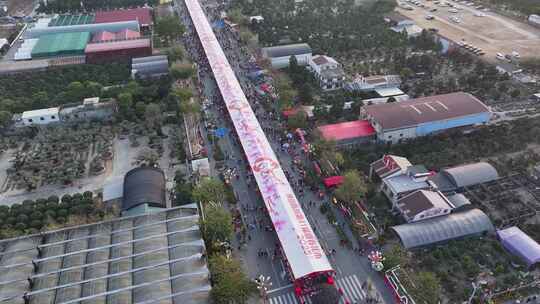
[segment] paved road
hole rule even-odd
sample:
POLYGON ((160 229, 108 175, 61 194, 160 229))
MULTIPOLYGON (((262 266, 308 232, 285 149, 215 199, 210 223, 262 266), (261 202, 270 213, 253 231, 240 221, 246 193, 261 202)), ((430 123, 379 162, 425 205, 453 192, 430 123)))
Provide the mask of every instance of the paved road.
MULTIPOLYGON (((328 197, 320 199, 308 189, 297 184, 301 177, 293 169, 291 155, 281 149, 280 138, 283 134, 281 130, 275 130, 276 122, 271 115, 265 112, 252 95, 253 87, 240 67, 240 63, 246 63, 250 54, 237 44, 235 35, 224 29, 215 31, 229 60, 263 128, 268 131, 267 136, 284 170, 290 174, 290 181, 308 218, 324 249, 328 251, 336 248, 336 253, 328 256, 337 274, 336 282, 343 292, 344 297, 342 303, 365 303, 366 297, 381 298, 380 303, 393 303, 392 298, 380 275, 371 270, 368 260, 352 250, 339 246, 340 239, 335 229, 319 210, 320 204, 328 204, 328 197), (361 286, 368 280, 375 290, 368 294, 361 286)), ((282 304, 297 303, 290 280, 286 275, 284 261, 273 254, 278 242, 275 233, 268 228, 272 225, 265 212, 263 203, 256 192, 255 182, 249 176, 243 157, 243 152, 233 134, 218 141, 227 158, 224 165, 238 173, 232 179, 232 184, 244 222, 248 228, 247 246, 243 246, 234 253, 240 257, 250 277, 256 277, 261 274, 271 277, 272 289, 269 293, 269 302, 273 304, 282 304)), ((200 77, 204 95, 210 100, 219 100, 214 81, 210 74, 202 72, 200 77)), ((233 128, 223 117, 226 115, 217 103, 207 110, 217 119, 213 122, 219 127, 233 128)), ((345 231, 353 238, 341 215, 335 210, 339 225, 345 225, 345 231)), ((185 41, 191 53, 195 47, 194 42, 189 38, 185 41)), ((295 154, 301 155, 298 144, 291 141, 295 154)), ((200 60, 199 64, 204 68, 204 60, 195 53, 191 57, 200 60)), ((186 23, 186 15, 180 10, 180 14, 186 23)), ((358 248, 358 244, 354 240, 353 247, 358 248)), ((218 12, 214 11, 212 15, 216 16, 218 12)), ((194 31, 189 26, 188 32, 194 31)))

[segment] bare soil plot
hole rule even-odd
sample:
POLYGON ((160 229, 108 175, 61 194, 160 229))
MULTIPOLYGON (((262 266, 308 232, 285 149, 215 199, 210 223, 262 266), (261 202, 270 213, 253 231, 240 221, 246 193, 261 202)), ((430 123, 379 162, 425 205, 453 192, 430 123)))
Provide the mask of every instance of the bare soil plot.
POLYGON ((433 28, 437 29, 440 35, 456 42, 463 40, 472 45, 482 49, 487 54, 482 57, 489 61, 494 61, 496 53, 511 54, 513 50, 519 52, 522 57, 540 57, 540 29, 531 26, 527 24, 518 22, 492 12, 483 12, 458 4, 461 9, 456 13, 449 12, 450 7, 440 7, 436 6, 431 2, 425 2, 425 4, 438 9, 436 12, 429 12, 425 8, 415 7, 412 11, 396 8, 399 13, 413 20, 421 27, 426 29, 433 28), (456 23, 449 19, 454 16, 458 17, 462 22, 456 23), (424 19, 428 14, 432 15, 436 18, 432 20, 424 19), (483 17, 474 16, 479 13, 483 13, 483 17))

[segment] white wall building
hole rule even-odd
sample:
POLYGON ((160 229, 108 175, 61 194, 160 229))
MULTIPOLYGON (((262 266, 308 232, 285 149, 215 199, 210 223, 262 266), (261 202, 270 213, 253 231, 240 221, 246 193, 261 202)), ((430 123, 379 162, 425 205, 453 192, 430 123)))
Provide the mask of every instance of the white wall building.
POLYGON ((402 216, 408 223, 415 222, 451 213, 451 212, 455 207, 451 201, 443 194, 439 191, 423 190, 418 190, 403 197, 397 201, 397 208, 402 216))
POLYGON ((44 125, 60 121, 59 116, 59 107, 54 107, 56 108, 51 108, 43 109, 28 111, 23 112, 22 117, 22 121, 25 126, 36 125, 44 125))
POLYGON ((270 47, 263 48, 261 51, 264 58, 270 60, 272 68, 278 69, 285 68, 289 66, 289 61, 291 56, 295 56, 299 66, 307 66, 312 57, 312 50, 310 46, 304 42, 300 44, 294 44, 278 46, 270 47))
POLYGON ((345 80, 345 74, 340 64, 334 59, 330 57, 323 55, 314 55, 309 62, 309 66, 312 71, 319 82, 321 88, 326 91, 334 90, 343 88, 345 80))

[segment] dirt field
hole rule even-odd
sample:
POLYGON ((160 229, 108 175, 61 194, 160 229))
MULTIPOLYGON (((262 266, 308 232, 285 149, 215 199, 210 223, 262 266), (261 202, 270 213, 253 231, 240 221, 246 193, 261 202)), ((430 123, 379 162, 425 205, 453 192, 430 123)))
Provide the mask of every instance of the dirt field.
POLYGON ((397 12, 412 19, 421 27, 426 29, 430 28, 434 28, 438 29, 440 34, 445 37, 456 42, 463 40, 476 47, 483 49, 486 54, 483 56, 486 60, 495 61, 495 54, 499 52, 505 54, 511 54, 513 50, 519 52, 522 57, 540 57, 540 29, 536 28, 524 23, 520 23, 492 12, 486 12, 477 10, 461 3, 450 2, 458 7, 458 13, 453 13, 449 12, 450 7, 442 7, 430 1, 420 1, 430 8, 437 8, 437 12, 429 12, 427 8, 419 7, 409 4, 415 8, 411 12, 398 7, 397 12), (462 20, 459 24, 452 22, 449 18, 453 16, 457 17, 462 20), (427 14, 435 16, 435 20, 425 20, 427 14), (482 18, 474 15, 480 13, 485 14, 482 18))

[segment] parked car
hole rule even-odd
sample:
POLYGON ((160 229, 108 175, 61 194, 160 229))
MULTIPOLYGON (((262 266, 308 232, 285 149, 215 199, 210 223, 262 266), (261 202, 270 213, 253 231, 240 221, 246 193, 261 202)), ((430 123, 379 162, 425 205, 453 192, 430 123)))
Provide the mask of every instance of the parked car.
POLYGON ((496 59, 500 60, 504 60, 505 57, 504 56, 502 53, 497 53, 496 55, 496 59))
POLYGON ((520 54, 516 51, 513 51, 512 54, 513 57, 519 59, 520 58, 520 54))
POLYGON ((434 16, 432 15, 429 15, 425 16, 425 19, 428 20, 433 20, 434 18, 434 16))

